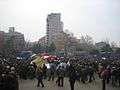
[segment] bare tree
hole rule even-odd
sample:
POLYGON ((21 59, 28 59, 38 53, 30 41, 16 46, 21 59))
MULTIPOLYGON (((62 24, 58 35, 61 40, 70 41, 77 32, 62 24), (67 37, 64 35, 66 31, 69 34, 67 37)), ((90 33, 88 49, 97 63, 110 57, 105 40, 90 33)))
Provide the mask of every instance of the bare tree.
POLYGON ((103 40, 101 41, 107 43, 105 44, 110 44, 110 42, 109 38, 107 38, 103 40))
POLYGON ((112 41, 114 42, 110 42, 112 43, 110 44, 112 48, 114 48, 118 47, 116 42, 112 41))
POLYGON ((81 36, 80 41, 80 46, 81 46, 83 50, 85 50, 89 51, 89 50, 94 48, 94 46, 93 42, 94 42, 92 37, 88 35, 84 36, 81 36))

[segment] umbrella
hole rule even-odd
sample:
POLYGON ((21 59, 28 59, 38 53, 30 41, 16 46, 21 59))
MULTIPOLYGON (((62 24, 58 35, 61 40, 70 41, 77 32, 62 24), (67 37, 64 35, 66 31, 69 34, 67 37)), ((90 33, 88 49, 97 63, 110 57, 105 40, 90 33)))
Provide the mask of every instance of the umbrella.
POLYGON ((32 62, 36 63, 37 66, 41 66, 42 68, 42 65, 46 63, 46 61, 40 57, 39 56, 34 60, 31 62, 34 63, 32 62))

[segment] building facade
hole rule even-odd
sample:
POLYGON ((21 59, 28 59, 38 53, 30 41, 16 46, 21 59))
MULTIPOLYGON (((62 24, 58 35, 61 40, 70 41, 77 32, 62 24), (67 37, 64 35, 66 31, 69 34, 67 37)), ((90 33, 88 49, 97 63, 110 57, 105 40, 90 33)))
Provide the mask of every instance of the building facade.
POLYGON ((20 33, 15 31, 15 27, 9 27, 9 32, 8 33, 4 33, 3 39, 4 37, 4 43, 7 43, 9 40, 12 44, 12 47, 16 50, 20 51, 23 50, 25 45, 24 34, 20 33))
POLYGON ((45 37, 40 38, 38 42, 41 46, 43 46, 47 45, 47 36, 43 36, 45 37))
POLYGON ((95 47, 100 50, 101 49, 108 44, 105 42, 97 42, 99 43, 95 43, 95 47))
POLYGON ((48 15, 47 18, 47 44, 49 44, 53 42, 54 42, 54 38, 57 38, 55 37, 57 33, 63 32, 63 22, 61 20, 61 14, 59 13, 52 13, 48 15))

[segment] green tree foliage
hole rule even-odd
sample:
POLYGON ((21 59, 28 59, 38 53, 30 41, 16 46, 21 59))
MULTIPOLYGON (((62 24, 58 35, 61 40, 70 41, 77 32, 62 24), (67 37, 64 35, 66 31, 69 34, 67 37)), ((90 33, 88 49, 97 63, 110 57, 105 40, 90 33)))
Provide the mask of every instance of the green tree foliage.
POLYGON ((40 53, 44 53, 44 52, 48 53, 55 52, 56 51, 56 47, 54 43, 52 43, 49 45, 42 46, 38 43, 34 45, 31 50, 35 53, 37 54, 40 53))
POLYGON ((83 50, 80 44, 77 44, 76 47, 76 51, 83 51, 83 50))
POLYGON ((94 48, 93 40, 91 36, 85 35, 87 36, 82 36, 80 39, 80 45, 81 49, 85 51, 89 51, 94 48))
POLYGON ((55 52, 56 48, 55 44, 52 42, 49 46, 49 52, 55 52))
POLYGON ((89 52, 89 53, 94 55, 95 54, 99 54, 99 50, 95 49, 91 49, 89 52))
POLYGON ((36 44, 32 47, 32 51, 37 54, 42 52, 43 50, 42 46, 38 43, 36 44))
POLYGON ((108 44, 106 44, 106 45, 102 47, 101 51, 104 52, 113 52, 113 51, 110 45, 108 44))
POLYGON ((44 52, 49 53, 49 47, 50 46, 47 45, 43 46, 43 48, 44 52))
POLYGON ((120 54, 120 48, 117 48, 115 52, 116 54, 120 54))

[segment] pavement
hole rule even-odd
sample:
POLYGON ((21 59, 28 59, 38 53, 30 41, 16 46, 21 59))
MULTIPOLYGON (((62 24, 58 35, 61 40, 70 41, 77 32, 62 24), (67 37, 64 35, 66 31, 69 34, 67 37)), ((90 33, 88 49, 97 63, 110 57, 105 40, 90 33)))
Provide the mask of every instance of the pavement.
MULTIPOLYGON (((37 80, 36 79, 32 80, 19 80, 19 87, 20 89, 18 90, 70 90, 70 87, 68 78, 65 78, 64 83, 64 87, 58 87, 56 83, 54 82, 56 81, 49 81, 45 80, 43 81, 45 86, 44 88, 40 87, 37 87, 37 80)), ((101 80, 99 79, 91 83, 82 84, 81 82, 76 82, 75 85, 75 90, 102 90, 101 80)), ((111 85, 107 85, 106 88, 106 90, 120 90, 120 87, 112 87, 111 85)))

